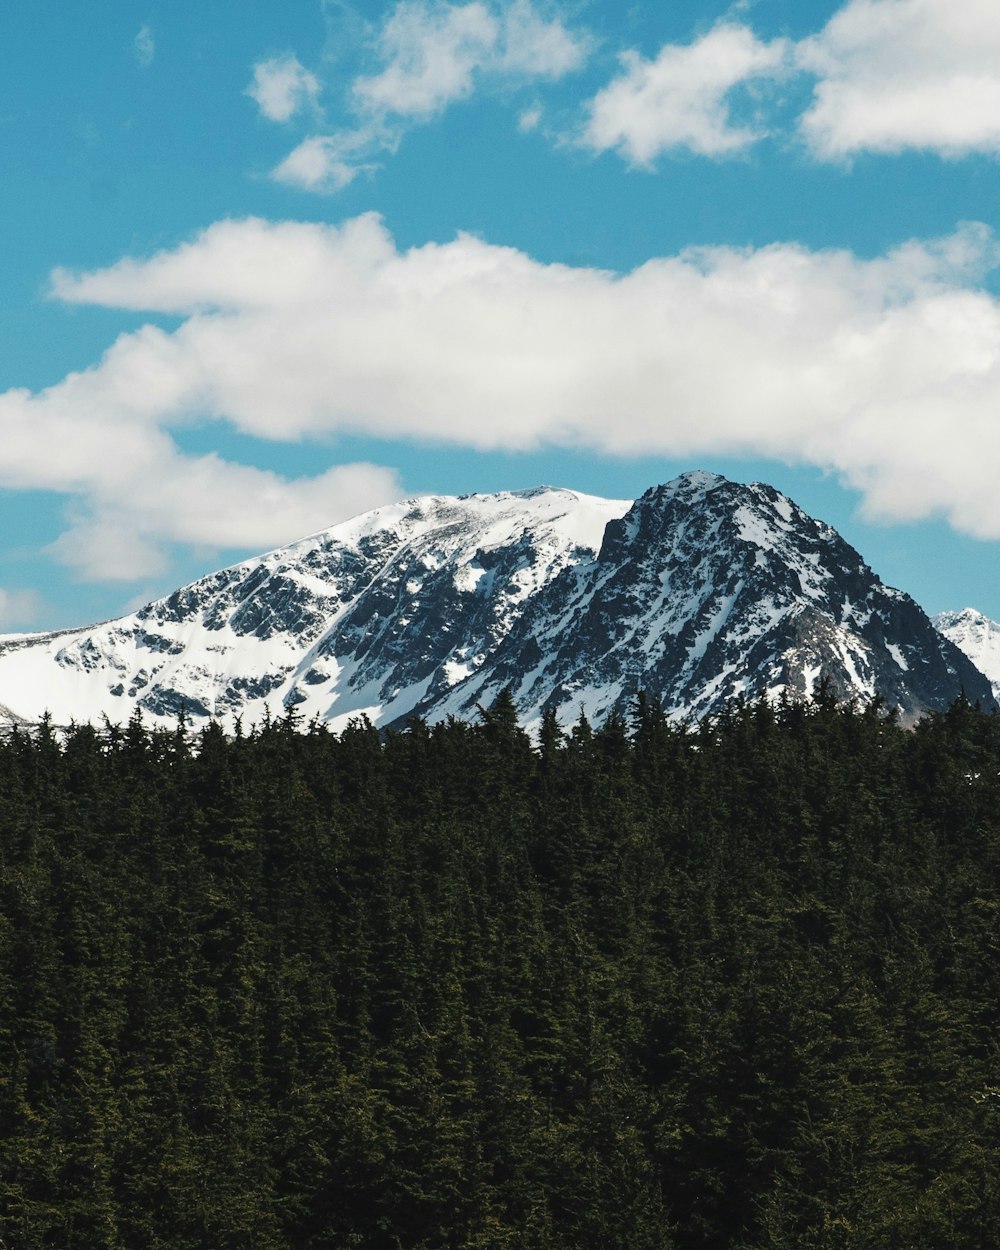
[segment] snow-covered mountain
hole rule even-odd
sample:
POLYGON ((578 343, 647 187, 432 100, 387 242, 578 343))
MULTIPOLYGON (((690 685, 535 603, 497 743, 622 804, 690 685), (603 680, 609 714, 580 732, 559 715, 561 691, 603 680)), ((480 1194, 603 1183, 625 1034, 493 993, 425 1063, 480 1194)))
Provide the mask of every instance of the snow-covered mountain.
POLYGON ((973 608, 966 608, 959 611, 942 612, 933 618, 936 628, 947 638, 957 646, 990 681, 995 695, 1000 701, 1000 624, 988 618, 973 608))
POLYGON ((429 496, 381 508, 309 538, 201 579, 117 621, 74 631, 0 637, 0 719, 34 721, 47 709, 57 723, 127 719, 137 706, 153 722, 173 724, 182 708, 189 720, 240 715, 249 723, 290 706, 339 727, 363 712, 379 726, 422 716, 471 716, 509 684, 526 724, 552 706, 565 724, 584 713, 597 723, 614 709, 626 712, 641 688, 674 715, 713 713, 734 695, 785 690, 794 696, 809 693, 822 673, 838 695, 881 696, 907 716, 949 703, 962 689, 992 707, 990 684, 907 595, 884 586, 844 540, 766 484, 739 485, 713 474, 689 473, 629 503, 550 488, 458 497, 429 496))
POLYGON ((174 724, 181 708, 189 719, 243 715, 249 723, 289 705, 342 726, 350 716, 365 713, 380 724, 405 715, 418 705, 449 690, 485 661, 543 584, 572 563, 593 559, 608 521, 627 512, 631 502, 598 499, 567 490, 541 489, 457 498, 429 496, 383 507, 293 544, 200 579, 126 617, 97 626, 49 634, 0 637, 0 716, 33 721, 47 708, 58 723, 100 719, 125 720, 137 705, 148 719, 174 724))

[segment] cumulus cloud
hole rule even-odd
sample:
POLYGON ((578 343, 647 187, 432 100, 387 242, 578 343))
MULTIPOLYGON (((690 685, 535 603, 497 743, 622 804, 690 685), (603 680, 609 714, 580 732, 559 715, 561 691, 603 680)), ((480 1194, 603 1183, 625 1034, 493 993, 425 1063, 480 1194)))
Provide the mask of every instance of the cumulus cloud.
MULTIPOLYGON (((617 151, 629 164, 649 168, 665 153, 683 150, 716 159, 737 155, 789 123, 774 111, 776 83, 796 74, 815 78, 812 101, 798 120, 798 133, 816 159, 842 160, 864 151, 890 154, 918 148, 953 158, 975 152, 1000 155, 1000 5, 990 0, 848 0, 819 32, 799 41, 760 38, 748 22, 729 17, 689 44, 668 44, 651 60, 632 49, 621 53, 618 74, 583 105, 576 139, 594 152, 617 151)), ((370 32, 368 68, 349 81, 343 125, 309 134, 271 172, 276 180, 314 192, 336 192, 397 147, 409 129, 440 116, 448 107, 480 90, 562 78, 585 65, 596 44, 587 30, 572 29, 546 0, 399 0, 370 32)), ((288 121, 306 105, 314 106, 322 84, 290 55, 258 64, 249 93, 272 120, 288 121)), ((518 113, 521 132, 532 129, 540 115, 537 99, 518 113)))
POLYGON ((366 168, 354 162, 354 156, 358 149, 367 149, 370 145, 365 141, 358 143, 358 136, 344 135, 323 136, 319 135, 304 139, 272 172, 271 176, 275 181, 313 192, 336 192, 347 186, 366 168))
MULTIPOLYGON (((1000 501, 995 488, 995 466, 1000 460, 1000 303, 980 286, 985 273, 1000 262, 1000 249, 984 226, 968 226, 943 241, 911 242, 876 260, 782 243, 759 249, 702 248, 650 261, 627 275, 549 264, 469 236, 400 252, 377 217, 367 215, 339 227, 251 220, 218 223, 182 248, 86 274, 57 274, 54 287, 62 299, 180 315, 183 323, 171 333, 149 329, 123 337, 92 372, 67 378, 52 397, 3 397, 27 420, 46 419, 49 446, 72 431, 52 423, 84 411, 106 426, 114 413, 132 439, 195 413, 209 413, 250 434, 278 440, 346 432, 462 445, 483 450, 562 445, 615 454, 758 455, 832 468, 864 492, 870 509, 885 516, 914 518, 940 512, 967 532, 1000 538, 1000 501)), ((9 480, 19 444, 4 427, 0 406, 0 465, 9 480)), ((58 451, 42 469, 47 481, 70 479, 75 462, 61 470, 58 451)), ((31 465, 19 466, 18 481, 31 482, 31 465)))
POLYGON ((273 122, 287 122, 303 108, 314 107, 320 91, 320 83, 316 76, 304 68, 294 55, 288 54, 256 64, 253 79, 245 93, 257 103, 262 115, 273 122))
POLYGON ((372 47, 374 71, 356 76, 349 89, 350 123, 332 132, 308 135, 273 171, 274 179, 312 191, 334 192, 346 186, 362 168, 372 168, 379 154, 394 151, 409 127, 428 122, 457 101, 469 97, 482 84, 561 78, 584 64, 590 45, 589 35, 570 31, 558 17, 545 18, 530 0, 479 0, 459 5, 440 0, 399 0, 375 34, 372 47))
POLYGON ((652 62, 631 51, 621 57, 622 73, 589 102, 582 142, 596 151, 617 150, 632 164, 649 167, 661 153, 682 147, 715 158, 742 150, 763 136, 764 131, 731 122, 729 96, 737 85, 780 75, 791 47, 785 39, 762 43, 747 26, 722 23, 691 45, 666 45, 652 62))
POLYGON ((153 411, 164 394, 152 377, 154 394, 144 405, 131 404, 124 388, 129 380, 129 366, 110 353, 99 366, 35 396, 20 390, 0 395, 0 482, 5 488, 53 490, 70 498, 69 528, 48 550, 84 580, 130 580, 163 571, 172 543, 213 550, 269 548, 399 497, 400 483, 392 470, 369 464, 338 465, 317 476, 290 480, 278 474, 227 461, 215 455, 186 456, 155 420, 169 421, 170 402, 153 411), (85 389, 102 407, 77 408, 76 401, 85 389))
POLYGON ((189 458, 167 447, 146 471, 112 483, 109 475, 91 475, 80 482, 81 499, 70 511, 71 525, 49 548, 49 552, 84 581, 133 581, 165 570, 167 544, 182 544, 192 548, 264 550, 322 528, 400 496, 400 485, 394 471, 368 464, 337 465, 321 475, 289 481, 278 474, 228 462, 213 454, 189 458))
MULTIPOLYGON (((597 151, 616 150, 633 165, 650 166, 660 154, 682 148, 714 158, 735 154, 769 133, 765 122, 742 123, 732 120, 733 89, 745 84, 758 92, 771 79, 795 72, 816 77, 812 102, 799 119, 798 130, 815 158, 839 161, 864 151, 890 154, 918 148, 952 158, 975 152, 1000 155, 1000 6, 990 0, 848 0, 819 32, 796 43, 788 40, 762 41, 748 25, 727 20, 690 45, 668 45, 651 61, 630 50, 621 56, 622 72, 587 104, 583 143, 597 151)), ((766 117, 768 101, 765 94, 759 111, 766 117)))
POLYGON ((382 67, 376 75, 359 77, 352 88, 361 112, 381 116, 390 115, 425 120, 441 112, 447 105, 472 93, 476 73, 558 79, 582 66, 590 41, 583 34, 572 34, 559 19, 545 20, 528 0, 513 0, 498 6, 478 2, 456 5, 437 0, 400 0, 378 35, 377 48, 382 67))
POLYGON ((819 34, 797 45, 798 65, 818 76, 813 102, 801 120, 802 134, 816 155, 825 159, 844 158, 863 151, 894 153, 909 149, 927 149, 950 157, 977 152, 1000 154, 1000 5, 990 0, 849 0, 819 34))
POLYGON ((514 0, 502 10, 498 55, 495 67, 499 72, 556 80, 580 69, 590 54, 592 38, 584 31, 571 32, 560 20, 544 20, 528 0, 514 0))
MULTIPOLYGON (((85 580, 130 580, 164 570, 171 543, 218 550, 229 548, 264 549, 316 530, 400 496, 400 483, 394 470, 365 463, 335 466, 316 476, 292 479, 210 455, 190 456, 179 450, 169 427, 216 413, 212 361, 199 361, 184 339, 197 322, 195 317, 171 335, 151 325, 119 338, 93 368, 69 374, 59 384, 35 394, 20 388, 0 394, 0 488, 56 491, 70 499, 69 528, 49 550, 85 580)), ((64 274, 55 284, 71 282, 64 274)), ((168 286, 177 279, 166 273, 168 286)))
POLYGON ((155 57, 155 41, 151 27, 147 24, 143 24, 136 35, 132 47, 135 58, 139 66, 145 68, 152 64, 155 57))
POLYGON ((355 98, 365 112, 428 119, 448 104, 472 93, 473 73, 492 53, 498 38, 499 22, 482 2, 458 5, 422 0, 401 0, 380 32, 377 49, 384 68, 376 75, 356 79, 353 89, 355 98))

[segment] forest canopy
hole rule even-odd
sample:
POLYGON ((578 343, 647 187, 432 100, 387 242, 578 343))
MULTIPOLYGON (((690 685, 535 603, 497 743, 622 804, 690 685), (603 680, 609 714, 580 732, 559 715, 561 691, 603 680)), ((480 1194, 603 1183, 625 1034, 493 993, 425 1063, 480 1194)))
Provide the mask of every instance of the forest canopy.
POLYGON ((505 697, 479 719, 381 733, 359 720, 340 735, 287 718, 228 736, 214 723, 194 735, 130 725, 14 732, 0 742, 0 1250, 348 1250, 806 1250, 811 1247, 982 1249, 1000 1221, 1000 720, 962 700, 905 731, 880 707, 839 706, 823 691, 810 703, 740 704, 701 726, 675 726, 641 696, 631 719, 563 732, 551 716, 530 740, 505 697))

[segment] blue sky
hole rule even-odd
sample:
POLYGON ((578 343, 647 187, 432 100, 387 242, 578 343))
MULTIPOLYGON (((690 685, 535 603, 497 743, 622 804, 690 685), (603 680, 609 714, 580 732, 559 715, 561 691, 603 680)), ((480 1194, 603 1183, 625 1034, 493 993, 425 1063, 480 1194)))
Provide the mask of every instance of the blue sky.
POLYGON ((626 498, 693 466, 773 483, 842 531, 885 580, 911 592, 930 612, 970 604, 999 619, 1000 253, 994 236, 1000 180, 1000 10, 993 0, 770 0, 633 5, 581 0, 404 0, 400 2, 108 0, 85 6, 38 0, 0 16, 6 63, 0 94, 0 520, 0 629, 49 628, 111 617, 200 574, 406 494, 495 490, 550 483, 626 498))

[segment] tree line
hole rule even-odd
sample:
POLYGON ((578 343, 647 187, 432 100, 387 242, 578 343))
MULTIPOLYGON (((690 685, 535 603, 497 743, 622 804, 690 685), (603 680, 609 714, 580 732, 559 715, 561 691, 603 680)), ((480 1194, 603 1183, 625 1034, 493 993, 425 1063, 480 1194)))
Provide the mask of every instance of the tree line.
POLYGON ((195 734, 129 725, 13 732, 0 743, 0 1250, 636 1250, 983 1249, 1000 1227, 1000 720, 961 700, 905 732, 881 706, 838 705, 823 687, 810 703, 737 703, 709 723, 676 726, 641 695, 631 718, 563 731, 551 715, 529 739, 506 695, 478 718, 380 733, 361 719, 339 734, 287 718, 228 735, 214 722, 195 734))

